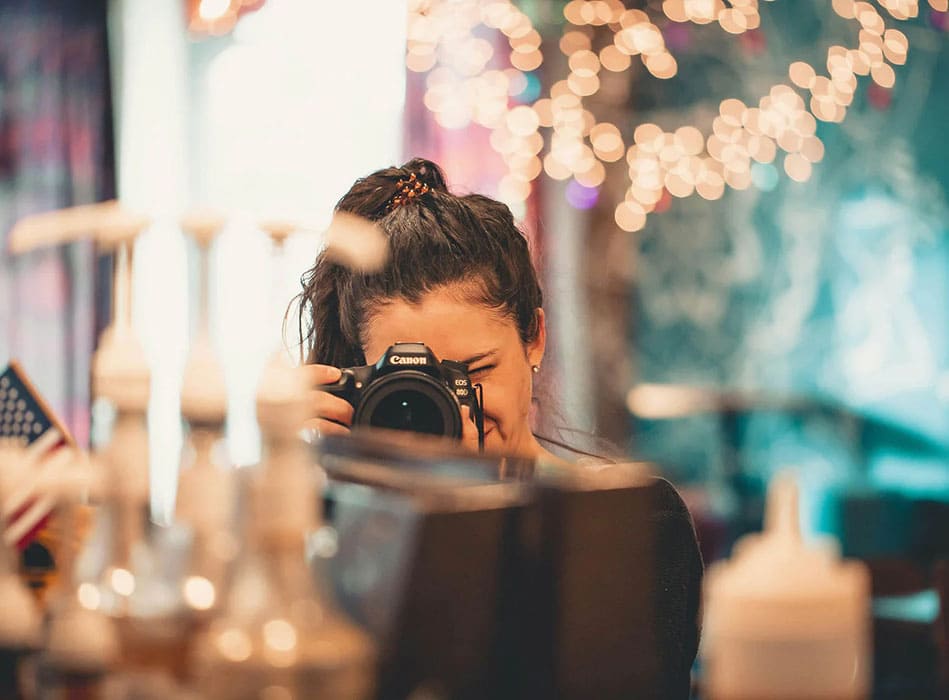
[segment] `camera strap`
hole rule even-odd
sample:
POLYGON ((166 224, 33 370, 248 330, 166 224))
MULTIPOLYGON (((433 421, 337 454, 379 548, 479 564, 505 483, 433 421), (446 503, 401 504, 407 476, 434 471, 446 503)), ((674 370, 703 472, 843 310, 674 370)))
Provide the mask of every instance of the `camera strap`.
POLYGON ((478 433, 478 442, 479 452, 484 452, 484 416, 483 393, 483 385, 479 383, 473 385, 478 409, 475 413, 475 421, 478 433))

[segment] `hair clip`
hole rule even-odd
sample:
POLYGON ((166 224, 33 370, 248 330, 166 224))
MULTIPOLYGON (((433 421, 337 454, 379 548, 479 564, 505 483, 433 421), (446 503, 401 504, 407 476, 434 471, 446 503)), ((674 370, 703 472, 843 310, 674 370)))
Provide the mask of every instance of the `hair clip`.
POLYGON ((425 183, 419 181, 415 173, 411 173, 407 180, 400 180, 396 183, 397 191, 387 206, 387 212, 405 204, 429 192, 431 188, 425 183))

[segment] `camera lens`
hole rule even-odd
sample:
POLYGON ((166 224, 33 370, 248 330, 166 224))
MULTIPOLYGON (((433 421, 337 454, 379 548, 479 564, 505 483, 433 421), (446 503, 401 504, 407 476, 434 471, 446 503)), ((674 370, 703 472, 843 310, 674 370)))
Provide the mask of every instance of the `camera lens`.
POLYGON ((426 394, 410 390, 402 390, 384 397, 376 407, 370 419, 370 426, 380 427, 439 435, 443 435, 445 422, 439 406, 426 394))
POLYGON ((421 372, 413 370, 401 370, 372 383, 366 391, 354 417, 354 424, 460 438, 462 433, 461 415, 457 401, 446 385, 421 372))

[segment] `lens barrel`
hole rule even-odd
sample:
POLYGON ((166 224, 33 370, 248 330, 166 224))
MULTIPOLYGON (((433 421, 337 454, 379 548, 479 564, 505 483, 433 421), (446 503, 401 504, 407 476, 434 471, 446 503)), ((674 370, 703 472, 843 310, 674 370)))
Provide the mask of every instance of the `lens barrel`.
POLYGON ((358 406, 353 420, 354 424, 397 430, 402 430, 458 438, 462 437, 462 420, 458 402, 445 384, 420 371, 404 369, 375 380, 367 387, 358 406))

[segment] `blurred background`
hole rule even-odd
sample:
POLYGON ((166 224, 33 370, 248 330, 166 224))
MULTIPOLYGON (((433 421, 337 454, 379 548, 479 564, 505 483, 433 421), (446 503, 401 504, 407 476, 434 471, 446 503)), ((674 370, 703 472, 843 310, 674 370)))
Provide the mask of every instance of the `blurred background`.
MULTIPOLYGON (((945 1, 693 0, 349 0, 345 3, 304 0, 3 0, 0 4, 0 232, 27 214, 116 197, 155 222, 137 243, 133 314, 152 366, 152 500, 157 518, 171 509, 181 442, 179 387, 191 331, 188 283, 197 273, 178 220, 191 207, 214 207, 230 218, 214 250, 210 314, 229 389, 228 447, 237 464, 252 464, 260 453, 252 397, 268 350, 282 333, 292 351, 294 323, 282 331, 283 313, 315 255, 335 202, 357 177, 418 155, 440 162, 455 190, 481 192, 508 202, 531 239, 543 279, 551 331, 543 411, 564 441, 654 462, 688 497, 708 560, 726 554, 737 535, 760 527, 765 483, 778 468, 792 467, 800 477, 806 533, 836 535, 845 554, 896 565, 901 617, 924 622, 935 620, 939 603, 926 578, 928 564, 949 552, 949 199, 949 13, 945 1), (259 224, 268 218, 295 221, 303 229, 289 241, 287 264, 277 268, 259 224)), ((0 258, 0 364, 17 357, 84 445, 94 440, 88 369, 96 338, 109 319, 109 261, 84 242, 0 258)))

